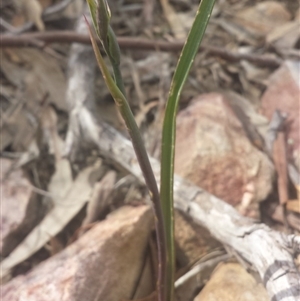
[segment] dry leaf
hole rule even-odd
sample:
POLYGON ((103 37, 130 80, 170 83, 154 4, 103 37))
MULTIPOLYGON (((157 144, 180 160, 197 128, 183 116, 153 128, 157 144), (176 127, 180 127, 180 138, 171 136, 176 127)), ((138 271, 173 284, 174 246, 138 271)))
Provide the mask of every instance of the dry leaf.
POLYGON ((82 225, 85 226, 96 221, 99 217, 103 211, 107 209, 111 201, 111 197, 116 180, 117 173, 113 171, 109 171, 101 180, 101 181, 95 184, 91 198, 88 204, 87 213, 86 217, 82 225))
POLYGON ((41 5, 39 1, 37 0, 13 0, 17 8, 23 13, 27 20, 32 22, 35 24, 39 31, 43 31, 45 28, 45 26, 42 20, 42 16, 43 10, 41 5))
POLYGON ((53 237, 61 231, 64 227, 80 210, 88 200, 92 190, 93 184, 90 179, 91 174, 98 170, 99 166, 99 161, 93 166, 87 168, 80 172, 74 182, 72 178, 71 166, 67 159, 62 158, 63 142, 57 132, 57 117, 54 109, 50 106, 46 106, 42 111, 40 123, 44 138, 55 156, 55 164, 56 170, 49 183, 48 190, 52 196, 52 201, 54 206, 45 217, 24 239, 1 264, 2 271, 4 276, 16 265, 26 259, 37 251, 49 241, 53 237))
POLYGON ((65 99, 66 83, 66 79, 59 62, 55 59, 47 54, 36 49, 23 48, 21 49, 14 48, 9 51, 5 50, 0 50, 1 60, 1 70, 10 82, 17 87, 16 92, 20 93, 26 101, 30 111, 34 114, 37 110, 37 106, 47 94, 48 96, 47 101, 53 104, 62 111, 67 111, 67 107, 65 99))
POLYGON ((270 44, 275 44, 276 47, 283 48, 293 48, 299 39, 300 34, 299 29, 299 21, 294 21, 292 22, 288 22, 280 26, 275 28, 267 35, 266 42, 270 44))
POLYGON ((34 228, 31 232, 11 254, 1 262, 2 277, 8 274, 11 268, 25 260, 37 251, 49 241, 51 237, 52 237, 59 233, 66 225, 81 209, 88 200, 92 191, 93 183, 90 181, 91 175, 99 170, 99 162, 90 167, 88 167, 81 171, 65 195, 54 199, 55 206, 41 222, 41 223, 34 228))
POLYGON ((259 35, 265 35, 278 26, 284 24, 290 20, 291 16, 283 4, 275 1, 262 1, 251 7, 243 9, 237 13, 234 17, 234 21, 252 33, 259 35))
POLYGON ((13 168, 13 161, 6 159, 0 158, 1 173, 0 176, 0 185, 1 197, 0 224, 1 236, 0 247, 2 252, 3 243, 3 239, 21 223, 24 218, 26 212, 26 208, 28 204, 32 191, 30 183, 24 176, 21 170, 19 169, 11 171, 11 168, 13 168))
POLYGON ((3 116, 2 141, 1 146, 2 150, 10 144, 15 151, 26 151, 32 141, 36 132, 40 112, 46 101, 48 103, 54 104, 56 108, 65 111, 67 110, 64 96, 66 88, 66 80, 58 61, 44 53, 35 49, 5 49, 0 51, 1 59, 1 71, 14 88, 11 95, 7 98, 10 104, 9 108, 4 108, 3 116))
POLYGON ((171 27, 173 33, 177 40, 178 39, 184 39, 186 36, 185 28, 180 19, 179 19, 177 14, 173 7, 169 4, 169 0, 160 0, 161 4, 163 8, 164 14, 168 22, 171 27))

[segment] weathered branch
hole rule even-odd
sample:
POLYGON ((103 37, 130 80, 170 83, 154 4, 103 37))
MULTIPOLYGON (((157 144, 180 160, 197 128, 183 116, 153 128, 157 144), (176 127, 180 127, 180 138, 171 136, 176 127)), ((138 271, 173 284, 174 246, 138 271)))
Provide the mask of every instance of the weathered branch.
MULTIPOLYGON (((26 33, 21 35, 1 34, 0 37, 0 47, 37 47, 37 41, 47 44, 56 43, 73 43, 90 44, 90 40, 87 34, 78 33, 74 31, 50 31, 46 32, 42 32, 26 33)), ((214 46, 202 45, 198 51, 205 51, 211 55, 218 56, 228 61, 235 62, 245 60, 263 67, 278 67, 282 61, 279 57, 273 54, 238 53, 214 46)), ((124 37, 119 37, 117 38, 120 48, 127 49, 155 50, 159 51, 176 52, 181 50, 183 46, 183 42, 169 42, 142 38, 124 37)))

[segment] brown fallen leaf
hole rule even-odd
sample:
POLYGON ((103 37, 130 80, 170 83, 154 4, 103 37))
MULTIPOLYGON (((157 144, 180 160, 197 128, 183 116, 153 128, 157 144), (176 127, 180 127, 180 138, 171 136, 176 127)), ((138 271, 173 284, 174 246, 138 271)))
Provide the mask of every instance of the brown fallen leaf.
POLYGON ((279 2, 273 1, 259 1, 256 5, 243 9, 237 13, 234 17, 234 21, 249 31, 258 35, 265 35, 278 26, 280 26, 291 20, 291 16, 284 4, 279 2))
POLYGON ((93 192, 87 208, 87 213, 86 217, 83 222, 82 226, 84 227, 96 221, 103 213, 103 211, 107 210, 112 200, 112 195, 117 175, 115 171, 109 171, 99 182, 94 185, 93 192))
POLYGON ((13 250, 11 254, 1 262, 2 271, 4 276, 8 274, 11 268, 28 258, 42 247, 65 227, 70 220, 77 214, 89 199, 94 184, 97 180, 96 176, 92 181, 89 176, 98 171, 101 163, 98 160, 93 166, 83 169, 78 175, 74 181, 73 178, 70 163, 67 159, 62 157, 63 148, 64 144, 57 131, 57 117, 54 109, 50 106, 46 106, 42 111, 40 123, 43 134, 43 138, 48 146, 50 153, 54 154, 55 158, 55 171, 48 185, 48 193, 51 197, 53 207, 39 224, 35 226, 32 230, 18 246, 13 250))
POLYGON ((39 31, 44 31, 45 27, 44 22, 43 24, 42 17, 43 9, 39 1, 37 0, 13 0, 15 5, 24 15, 27 20, 32 22, 35 24, 39 31))
POLYGON ((81 209, 89 199, 92 189, 94 183, 90 182, 90 176, 99 170, 99 162, 96 162, 96 164, 90 167, 83 169, 79 174, 65 194, 61 195, 56 191, 56 195, 53 199, 55 206, 47 215, 29 234, 11 254, 1 262, 2 277, 8 274, 12 268, 26 259, 37 251, 42 247, 53 237, 61 231, 64 227, 81 209))
POLYGON ((299 21, 295 21, 291 22, 287 22, 281 26, 274 28, 267 36, 266 41, 268 44, 272 44, 276 47, 281 48, 293 48, 299 39, 300 34, 299 29, 299 21))
POLYGON ((63 72, 59 61, 40 50, 27 48, 20 49, 16 48, 12 48, 8 50, 6 49, 0 49, 1 59, 1 70, 4 74, 10 83, 17 87, 16 91, 26 100, 26 105, 30 106, 28 108, 33 114, 37 111, 44 96, 48 94, 48 102, 53 104, 62 111, 67 111, 67 105, 64 96, 66 89, 66 78, 63 72), (24 69, 24 65, 29 67, 25 68, 24 69))
POLYGON ((170 26, 175 37, 180 40, 181 39, 185 38, 186 34, 184 26, 181 22, 177 15, 177 14, 173 7, 169 2, 169 0, 160 0, 164 13, 165 17, 167 20, 170 26))

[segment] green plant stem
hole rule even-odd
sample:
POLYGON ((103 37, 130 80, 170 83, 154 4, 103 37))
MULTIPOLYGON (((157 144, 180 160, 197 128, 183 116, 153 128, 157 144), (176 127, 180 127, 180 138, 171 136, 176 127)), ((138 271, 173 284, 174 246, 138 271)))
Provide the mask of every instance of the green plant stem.
POLYGON ((162 137, 161 170, 161 186, 160 193, 164 218, 167 241, 167 285, 170 290, 167 292, 167 301, 173 301, 174 297, 174 284, 175 262, 174 239, 174 217, 173 194, 175 142, 176 121, 176 117, 180 95, 183 87, 205 31, 214 5, 215 0, 202 0, 200 4, 193 24, 180 56, 172 81, 164 117, 162 137))
POLYGON ((126 93, 122 77, 121 72, 119 66, 120 65, 114 64, 111 62, 112 64, 113 70, 115 81, 116 84, 126 99, 126 93))
MULTIPOLYGON (((96 39, 88 23, 92 45, 94 50, 97 62, 102 73, 107 86, 108 87, 125 122, 132 141, 133 146, 146 183, 153 201, 153 206, 155 214, 155 222, 158 245, 158 252, 159 270, 157 283, 158 301, 169 301, 166 298, 166 264, 167 260, 166 245, 166 239, 164 229, 164 224, 159 192, 152 168, 140 132, 128 103, 124 95, 116 84, 111 76, 107 67, 106 66, 98 47, 96 39)), ((115 74, 116 80, 120 80, 120 74, 115 74)))

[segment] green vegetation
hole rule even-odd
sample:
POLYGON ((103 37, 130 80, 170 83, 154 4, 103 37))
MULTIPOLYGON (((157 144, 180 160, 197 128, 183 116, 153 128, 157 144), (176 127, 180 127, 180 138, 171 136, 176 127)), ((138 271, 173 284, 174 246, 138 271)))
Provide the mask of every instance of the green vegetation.
POLYGON ((96 58, 107 86, 127 126, 132 142, 135 151, 148 188, 152 198, 155 215, 159 262, 157 287, 158 301, 172 301, 174 298, 174 283, 175 263, 174 240, 174 218, 173 195, 174 163, 175 131, 176 127, 176 115, 181 92, 202 39, 210 17, 214 4, 215 0, 202 0, 200 4, 192 27, 190 31, 176 68, 171 85, 165 112, 163 127, 162 144, 161 167, 161 184, 159 193, 158 188, 143 141, 137 125, 125 95, 124 86, 120 70, 120 50, 114 33, 110 25, 111 14, 106 0, 87 0, 90 10, 95 30, 110 61, 113 71, 113 77, 110 73, 104 61, 97 44, 97 37, 89 26, 91 39, 96 58))

